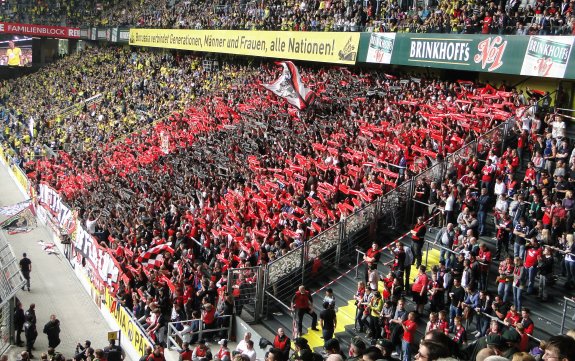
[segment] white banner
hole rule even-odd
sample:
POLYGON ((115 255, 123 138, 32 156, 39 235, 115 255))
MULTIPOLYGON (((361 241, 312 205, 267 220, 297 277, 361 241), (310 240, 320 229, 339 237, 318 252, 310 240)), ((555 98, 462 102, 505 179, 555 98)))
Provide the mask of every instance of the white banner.
POLYGON ((99 245, 97 240, 84 229, 78 220, 74 242, 74 246, 77 258, 76 260, 77 264, 85 266, 89 273, 90 280, 96 288, 100 289, 101 283, 105 283, 106 285, 114 290, 118 289, 118 284, 120 271, 113 259, 106 249, 99 245), (85 263, 83 264, 82 259, 78 259, 78 255, 85 259, 85 263))
POLYGON ((72 234, 76 227, 75 217, 73 213, 62 201, 61 197, 56 190, 45 184, 40 184, 40 192, 38 195, 38 201, 40 205, 46 209, 52 218, 53 222, 59 226, 63 233, 72 234))

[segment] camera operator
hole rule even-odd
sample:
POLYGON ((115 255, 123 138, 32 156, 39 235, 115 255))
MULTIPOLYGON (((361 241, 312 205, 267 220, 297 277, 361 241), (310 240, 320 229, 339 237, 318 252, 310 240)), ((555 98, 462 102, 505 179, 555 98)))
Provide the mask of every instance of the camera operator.
POLYGON ((82 360, 86 360, 87 356, 86 355, 86 349, 89 349, 91 346, 91 342, 87 339, 82 346, 79 342, 76 346, 74 360, 78 361, 82 360))

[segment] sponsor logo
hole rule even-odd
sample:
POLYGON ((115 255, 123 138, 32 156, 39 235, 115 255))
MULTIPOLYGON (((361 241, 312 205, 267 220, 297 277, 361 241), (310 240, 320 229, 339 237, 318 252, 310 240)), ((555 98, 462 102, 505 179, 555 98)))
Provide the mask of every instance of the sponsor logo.
POLYGON ((393 53, 393 49, 395 44, 395 33, 390 33, 386 34, 372 34, 370 39, 368 52, 367 55, 367 61, 372 62, 388 64, 391 62, 391 57, 393 53))
POLYGON ((426 40, 412 40, 410 45, 409 60, 414 61, 441 62, 446 62, 454 64, 464 64, 466 65, 470 58, 470 49, 469 42, 465 41, 426 40))
POLYGON ((130 34, 129 30, 120 30, 119 35, 119 40, 124 41, 129 41, 130 39, 130 34))
POLYGON ((491 72, 499 68, 503 65, 502 59, 507 45, 507 41, 503 41, 503 39, 500 35, 494 38, 490 37, 482 41, 478 44, 477 49, 480 52, 474 56, 474 63, 481 64, 481 68, 484 69, 489 65, 488 71, 491 72))
POLYGON ((357 50, 357 42, 354 42, 352 37, 349 37, 346 44, 342 50, 340 50, 338 54, 339 60, 350 62, 355 62, 356 58, 357 50))
POLYGON ((571 49, 571 45, 552 41, 536 37, 531 37, 527 50, 527 55, 542 58, 549 59, 555 63, 566 64, 569 58, 570 51, 571 49))
POLYGON ((560 37, 545 37, 531 36, 525 54, 521 74, 524 75, 534 75, 544 77, 561 77, 565 74, 571 51, 573 42, 572 38, 561 39, 560 37))

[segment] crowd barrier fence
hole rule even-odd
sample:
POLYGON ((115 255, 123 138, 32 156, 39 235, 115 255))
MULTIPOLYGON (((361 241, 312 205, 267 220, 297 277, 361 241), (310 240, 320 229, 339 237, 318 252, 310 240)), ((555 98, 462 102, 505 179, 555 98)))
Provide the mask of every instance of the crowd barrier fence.
POLYGON ((206 336, 210 334, 217 334, 221 336, 220 338, 224 338, 230 341, 232 334, 231 335, 232 327, 233 315, 221 315, 216 320, 220 327, 212 328, 206 328, 204 324, 201 320, 190 320, 169 322, 167 329, 167 348, 171 350, 175 349, 180 351, 183 340, 181 332, 185 325, 191 322, 197 322, 198 328, 196 331, 188 332, 192 340, 213 339, 213 337, 206 336))

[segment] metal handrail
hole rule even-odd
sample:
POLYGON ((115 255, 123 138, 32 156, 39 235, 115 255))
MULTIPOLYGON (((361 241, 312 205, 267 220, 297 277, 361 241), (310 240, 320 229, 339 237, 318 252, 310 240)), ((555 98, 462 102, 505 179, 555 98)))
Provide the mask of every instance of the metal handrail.
POLYGON ((564 296, 564 303, 563 310, 562 319, 560 327, 560 334, 564 334, 563 333, 565 326, 565 319, 567 308, 567 303, 570 302, 575 304, 575 300, 571 298, 564 296))
POLYGON ((167 347, 171 350, 175 348, 180 346, 175 336, 180 336, 180 331, 177 330, 176 325, 195 321, 199 322, 199 329, 196 331, 188 333, 191 335, 198 335, 198 339, 202 339, 203 333, 210 332, 208 333, 213 333, 221 331, 227 331, 227 337, 228 341, 231 337, 232 327, 232 319, 233 315, 223 315, 217 317, 221 319, 229 318, 229 322, 227 327, 213 328, 205 328, 204 322, 200 319, 196 319, 180 321, 168 322, 167 339, 167 347))
POLYGON ((265 292, 266 294, 277 302, 288 311, 291 312, 293 312, 293 309, 289 306, 280 300, 268 291, 266 290, 265 292))
MULTIPOLYGON (((480 312, 480 314, 491 319, 492 320, 494 320, 503 325, 506 327, 508 327, 505 323, 498 318, 498 317, 490 315, 484 312, 480 312)), ((539 343, 539 345, 542 341, 542 340, 530 334, 527 334, 529 338, 539 343)))
POLYGON ((50 115, 54 116, 63 115, 77 108, 86 104, 90 104, 97 101, 101 101, 103 99, 101 99, 103 94, 99 93, 87 99, 85 99, 79 102, 65 108, 58 112, 55 112, 50 115))

